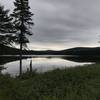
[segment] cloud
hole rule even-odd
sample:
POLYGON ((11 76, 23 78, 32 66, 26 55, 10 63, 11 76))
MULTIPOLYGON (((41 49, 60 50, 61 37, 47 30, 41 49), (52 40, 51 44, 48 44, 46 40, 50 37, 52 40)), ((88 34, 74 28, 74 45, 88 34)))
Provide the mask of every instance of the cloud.
MULTIPOLYGON (((98 38, 100 30, 100 0, 30 0, 31 9, 35 16, 33 17, 35 25, 33 28, 33 31, 34 35, 30 38, 31 42, 30 46, 33 50, 34 46, 36 48, 56 49, 63 49, 78 46, 98 46, 98 38)), ((7 5, 9 4, 4 2, 8 0, 1 0, 3 4, 4 3, 8 8, 13 7, 12 2, 14 0, 10 0, 9 5, 11 4, 11 6, 9 6, 7 5)))

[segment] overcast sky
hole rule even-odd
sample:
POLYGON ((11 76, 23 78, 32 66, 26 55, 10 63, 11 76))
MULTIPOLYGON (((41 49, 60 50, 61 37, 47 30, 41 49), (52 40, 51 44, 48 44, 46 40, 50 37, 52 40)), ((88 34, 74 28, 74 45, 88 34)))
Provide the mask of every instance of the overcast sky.
MULTIPOLYGON (((31 11, 35 14, 33 18, 34 20, 35 25, 34 25, 32 30, 34 34, 30 39, 30 42, 29 47, 32 49, 38 50, 40 49, 44 50, 47 49, 60 50, 62 49, 83 46, 99 46, 100 44, 98 43, 99 39, 100 31, 100 0, 30 0, 31 11)), ((15 0, 0 0, 0 3, 6 6, 4 7, 6 8, 13 9, 13 1, 15 0)))

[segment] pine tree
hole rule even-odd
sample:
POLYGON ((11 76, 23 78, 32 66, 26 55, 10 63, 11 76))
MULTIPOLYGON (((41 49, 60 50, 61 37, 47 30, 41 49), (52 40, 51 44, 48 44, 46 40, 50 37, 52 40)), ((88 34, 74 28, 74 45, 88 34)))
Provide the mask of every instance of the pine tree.
POLYGON ((29 41, 27 37, 28 35, 32 35, 32 34, 29 29, 31 28, 31 26, 35 23, 32 22, 32 18, 30 18, 34 15, 30 12, 29 0, 15 0, 14 4, 15 8, 12 15, 14 20, 14 26, 16 31, 16 35, 15 42, 20 44, 20 74, 22 74, 22 50, 25 45, 26 47, 26 43, 29 43, 29 41))
POLYGON ((13 32, 13 28, 12 19, 9 15, 8 16, 9 10, 5 10, 3 6, 0 5, 0 44, 7 45, 12 43, 14 41, 10 39, 12 38, 10 38, 13 32))
POLYGON ((12 15, 14 19, 14 23, 16 31, 16 35, 17 37, 15 41, 15 42, 24 44, 25 43, 29 43, 29 41, 27 37, 27 35, 32 35, 32 34, 29 29, 31 28, 31 26, 35 23, 32 22, 32 18, 30 18, 34 15, 30 12, 29 1, 27 0, 15 0, 14 4, 15 8, 12 15))

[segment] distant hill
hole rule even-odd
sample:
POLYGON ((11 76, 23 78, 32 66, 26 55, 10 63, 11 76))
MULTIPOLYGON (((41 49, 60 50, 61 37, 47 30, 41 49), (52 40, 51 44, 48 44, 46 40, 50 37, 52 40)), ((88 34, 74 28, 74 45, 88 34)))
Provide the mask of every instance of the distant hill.
POLYGON ((77 55, 84 56, 95 55, 93 56, 97 55, 96 56, 100 55, 100 47, 93 48, 85 47, 76 47, 78 48, 73 48, 59 51, 54 51, 50 50, 44 51, 32 51, 34 50, 28 51, 28 54, 32 55, 30 54, 41 55, 77 55))
POLYGON ((80 56, 84 55, 88 56, 89 55, 100 55, 100 47, 91 48, 87 47, 77 47, 75 48, 69 49, 61 51, 63 53, 61 54, 74 55, 82 55, 80 56))
MULTIPOLYGON (((98 55, 96 56, 100 55, 100 47, 93 48, 85 47, 76 47, 78 48, 74 48, 58 51, 54 51, 50 50, 44 51, 38 51, 30 50, 26 51, 28 50, 23 50, 23 55, 77 55, 83 56, 87 55, 85 56, 91 55, 95 55, 93 56, 98 55)), ((13 48, 8 46, 0 45, 0 55, 19 55, 20 54, 20 50, 16 48, 13 48)))

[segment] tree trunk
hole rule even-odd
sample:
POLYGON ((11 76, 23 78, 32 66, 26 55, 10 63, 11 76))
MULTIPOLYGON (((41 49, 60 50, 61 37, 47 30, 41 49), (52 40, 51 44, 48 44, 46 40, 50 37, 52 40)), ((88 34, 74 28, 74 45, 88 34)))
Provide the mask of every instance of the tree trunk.
POLYGON ((18 74, 22 75, 22 43, 20 43, 20 73, 18 74))
POLYGON ((32 73, 32 59, 30 62, 30 73, 32 73))
POLYGON ((22 75, 22 55, 23 43, 23 31, 24 33, 23 28, 24 24, 24 20, 23 16, 24 8, 23 0, 21 0, 21 8, 22 12, 21 21, 21 28, 20 32, 21 30, 20 39, 20 75, 22 75))

